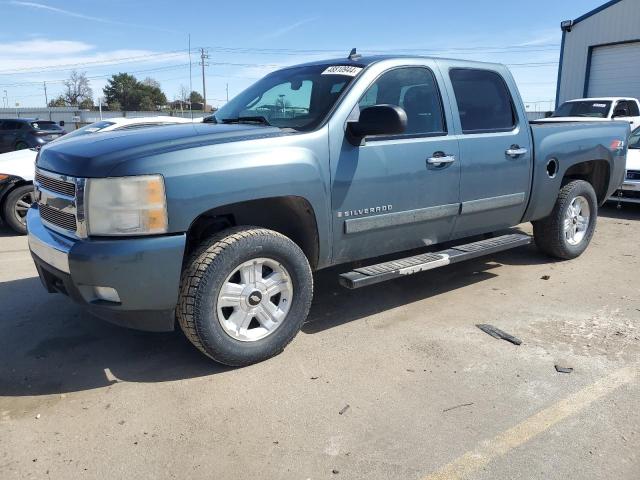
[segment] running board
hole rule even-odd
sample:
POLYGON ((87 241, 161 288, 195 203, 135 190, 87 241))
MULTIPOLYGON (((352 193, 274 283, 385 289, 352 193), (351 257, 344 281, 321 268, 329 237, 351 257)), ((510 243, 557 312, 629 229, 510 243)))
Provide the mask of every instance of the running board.
POLYGON ((439 252, 427 253, 356 269, 340 275, 339 280, 341 285, 347 288, 353 289, 367 286, 455 263, 476 258, 517 247, 530 244, 532 240, 530 236, 522 234, 508 234, 463 245, 459 245, 439 252))

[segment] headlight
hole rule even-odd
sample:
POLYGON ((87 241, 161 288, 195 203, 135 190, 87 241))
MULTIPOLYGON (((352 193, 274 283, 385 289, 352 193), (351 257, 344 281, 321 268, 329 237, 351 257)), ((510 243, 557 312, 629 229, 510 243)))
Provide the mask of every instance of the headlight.
POLYGON ((146 175, 144 176, 120 177, 97 179, 92 178, 87 180, 85 194, 85 199, 88 235, 142 235, 166 233, 168 228, 166 198, 163 177, 159 175, 146 175))

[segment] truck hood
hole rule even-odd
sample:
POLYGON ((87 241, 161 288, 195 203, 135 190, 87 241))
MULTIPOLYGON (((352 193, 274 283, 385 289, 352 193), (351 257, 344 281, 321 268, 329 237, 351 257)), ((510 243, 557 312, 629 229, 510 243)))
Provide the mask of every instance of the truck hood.
POLYGON ((136 159, 173 151, 196 147, 285 135, 285 131, 278 128, 259 125, 239 124, 217 124, 205 123, 155 127, 131 131, 99 133, 53 142, 45 146, 40 150, 36 163, 38 168, 76 177, 105 177, 117 166, 124 162, 136 161, 136 159))

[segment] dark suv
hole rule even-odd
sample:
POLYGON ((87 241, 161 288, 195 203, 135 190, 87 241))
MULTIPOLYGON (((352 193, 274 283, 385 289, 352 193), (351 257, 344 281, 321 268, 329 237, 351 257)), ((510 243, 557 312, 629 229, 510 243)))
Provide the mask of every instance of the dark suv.
POLYGON ((67 133, 61 126, 52 121, 39 120, 35 119, 0 119, 0 153, 28 148, 37 148, 67 133))

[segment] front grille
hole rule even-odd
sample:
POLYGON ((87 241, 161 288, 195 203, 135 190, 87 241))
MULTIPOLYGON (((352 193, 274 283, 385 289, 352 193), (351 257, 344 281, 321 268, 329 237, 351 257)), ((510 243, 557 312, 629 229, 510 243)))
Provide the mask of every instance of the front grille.
POLYGON ((44 188, 50 191, 71 197, 75 196, 75 184, 73 183, 67 182, 54 178, 42 175, 41 173, 37 172, 35 176, 35 181, 39 184, 44 188))
POLYGON ((69 231, 75 232, 77 227, 75 215, 57 210, 41 203, 39 207, 41 218, 47 222, 69 231))
POLYGON ((627 177, 625 177, 629 180, 640 180, 640 171, 638 170, 628 170, 627 173, 627 177))

